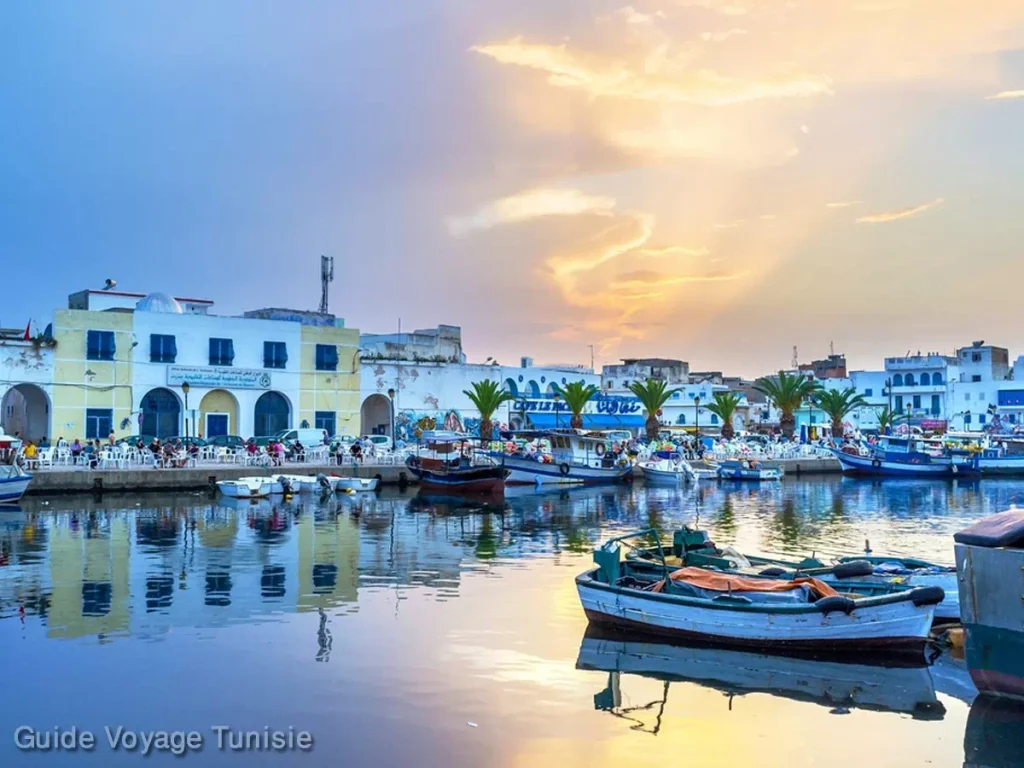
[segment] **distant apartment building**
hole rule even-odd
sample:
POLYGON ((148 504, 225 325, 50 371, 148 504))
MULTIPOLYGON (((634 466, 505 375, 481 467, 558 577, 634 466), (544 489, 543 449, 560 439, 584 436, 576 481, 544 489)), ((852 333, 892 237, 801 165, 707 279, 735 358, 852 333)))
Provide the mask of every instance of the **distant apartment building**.
POLYGON ((816 360, 809 363, 799 364, 798 369, 801 372, 808 373, 817 379, 843 379, 847 378, 847 368, 845 356, 840 354, 830 354, 827 358, 820 360, 816 360))
POLYGON ((418 362, 429 361, 436 362, 465 363, 467 358, 463 350, 460 326, 441 325, 433 329, 422 329, 391 334, 373 334, 365 333, 360 336, 360 347, 363 357, 385 360, 402 360, 418 362))
POLYGON ((622 359, 622 364, 603 366, 601 375, 602 381, 601 390, 606 391, 627 391, 631 383, 639 381, 643 382, 649 379, 664 380, 670 387, 690 383, 689 364, 683 360, 656 358, 622 359))

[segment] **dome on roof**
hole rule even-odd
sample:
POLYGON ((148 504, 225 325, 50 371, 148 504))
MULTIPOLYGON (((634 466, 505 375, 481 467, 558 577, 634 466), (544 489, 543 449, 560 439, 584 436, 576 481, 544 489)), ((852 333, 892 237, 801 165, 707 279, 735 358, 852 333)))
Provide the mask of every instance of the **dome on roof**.
POLYGON ((137 302, 135 311, 163 313, 182 314, 183 310, 177 300, 165 293, 158 292, 149 294, 137 302))

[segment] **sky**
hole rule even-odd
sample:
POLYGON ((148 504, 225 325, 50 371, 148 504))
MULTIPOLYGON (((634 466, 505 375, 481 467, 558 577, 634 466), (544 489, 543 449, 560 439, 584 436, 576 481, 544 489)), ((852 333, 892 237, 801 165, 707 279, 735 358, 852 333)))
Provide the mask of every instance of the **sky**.
POLYGON ((315 309, 319 301, 319 255, 336 258, 330 309, 366 333, 460 324, 469 359, 590 364, 640 356, 681 357, 694 367, 752 376, 789 365, 795 345, 802 361, 844 351, 852 367, 880 368, 884 355, 950 350, 980 338, 1024 354, 1024 315, 1016 308, 1024 278, 1024 4, 1018 0, 645 0, 392 0, 288 3, 230 0, 147 4, 108 2, 6 5, 0 15, 0 267, 4 276, 0 326, 19 327, 65 305, 67 294, 114 278, 120 289, 214 299, 221 314, 270 305, 315 309))

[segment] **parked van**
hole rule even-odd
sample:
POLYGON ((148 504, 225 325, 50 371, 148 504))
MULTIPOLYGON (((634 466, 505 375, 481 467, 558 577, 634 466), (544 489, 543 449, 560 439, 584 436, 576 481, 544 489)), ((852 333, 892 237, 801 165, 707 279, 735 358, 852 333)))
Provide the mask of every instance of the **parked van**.
POLYGON ((308 428, 295 429, 282 431, 275 436, 276 439, 287 444, 293 444, 297 439, 305 448, 310 448, 325 445, 325 440, 326 430, 322 429, 308 428))

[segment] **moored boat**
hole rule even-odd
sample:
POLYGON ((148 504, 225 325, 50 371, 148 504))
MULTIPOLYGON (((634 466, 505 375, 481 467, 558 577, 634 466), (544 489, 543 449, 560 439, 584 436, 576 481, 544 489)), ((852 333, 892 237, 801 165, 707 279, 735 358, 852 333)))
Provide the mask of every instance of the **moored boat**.
POLYGON ((780 480, 784 474, 781 467, 753 459, 723 460, 717 467, 717 475, 719 479, 728 480, 767 481, 780 480))
POLYGON ((621 482, 632 475, 632 463, 623 456, 615 457, 606 435, 592 435, 582 430, 562 430, 544 433, 544 438, 550 442, 552 452, 531 454, 492 451, 487 454, 495 461, 502 463, 509 471, 508 484, 588 484, 621 482))
POLYGON ((590 622, 684 638, 700 638, 731 644, 754 644, 760 646, 823 647, 856 651, 889 646, 916 648, 924 646, 934 615, 934 608, 944 597, 941 588, 927 587, 870 597, 850 597, 815 579, 804 577, 790 580, 751 578, 688 567, 672 570, 665 564, 663 552, 659 565, 621 559, 621 541, 640 536, 658 536, 654 528, 612 539, 594 551, 596 567, 576 577, 577 592, 590 622))
POLYGON ((485 493, 497 494, 503 492, 508 470, 484 452, 475 450, 471 446, 473 438, 457 433, 436 431, 422 434, 420 451, 407 459, 406 465, 410 471, 424 487, 445 489, 452 492, 485 493))
POLYGON ((378 478, 362 478, 361 477, 333 477, 330 479, 336 481, 334 485, 337 491, 342 492, 348 491, 363 492, 371 492, 377 490, 379 483, 378 478))
POLYGON ((652 484, 665 485, 680 485, 697 482, 697 476, 690 464, 677 452, 658 452, 653 455, 650 460, 640 466, 645 482, 652 484))
POLYGON ((321 474, 313 475, 280 474, 274 476, 275 480, 282 485, 282 492, 301 493, 329 493, 335 490, 336 478, 326 476, 321 474))
POLYGON ((16 502, 24 495, 32 480, 32 475, 23 471, 17 464, 0 464, 0 502, 16 502))
POLYGON ((269 477, 246 477, 233 480, 221 480, 216 483, 219 492, 226 496, 234 498, 262 498, 272 495, 274 486, 279 484, 269 477))
POLYGON ((973 455, 954 454, 931 446, 918 438, 885 436, 875 445, 871 446, 864 452, 859 452, 855 446, 849 445, 841 449, 829 449, 840 463, 843 472, 858 475, 898 476, 905 477, 930 478, 977 477, 980 473, 977 457, 973 455))

